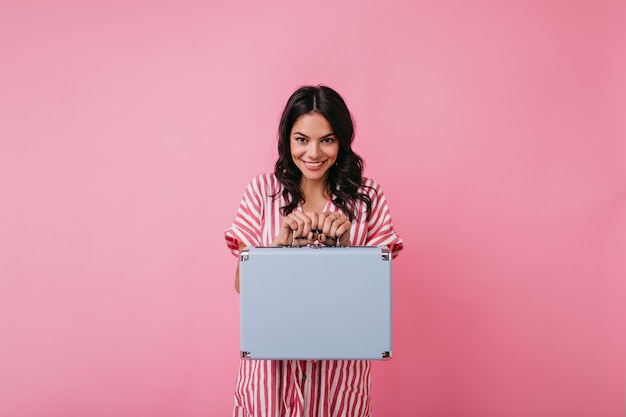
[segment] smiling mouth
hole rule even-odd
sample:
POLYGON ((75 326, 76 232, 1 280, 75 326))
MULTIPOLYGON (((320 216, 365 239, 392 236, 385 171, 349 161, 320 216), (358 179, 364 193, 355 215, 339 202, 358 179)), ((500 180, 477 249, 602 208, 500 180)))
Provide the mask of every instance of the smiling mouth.
POLYGON ((313 162, 303 161, 305 160, 302 161, 307 167, 312 168, 317 168, 319 167, 327 161, 313 162))

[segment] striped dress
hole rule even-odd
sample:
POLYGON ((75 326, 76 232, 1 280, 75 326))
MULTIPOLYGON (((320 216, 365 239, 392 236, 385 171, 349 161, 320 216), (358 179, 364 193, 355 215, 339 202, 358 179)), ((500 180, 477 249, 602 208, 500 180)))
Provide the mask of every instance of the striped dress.
MULTIPOLYGON (((371 417, 370 392, 370 362, 361 360, 325 361, 298 361, 242 360, 239 367, 234 398, 233 417, 371 417)), ((233 254, 239 256, 239 243, 249 246, 269 246, 279 232, 283 215, 279 209, 286 204, 282 194, 282 186, 273 174, 263 174, 254 178, 247 186, 232 226, 225 231, 226 243, 233 254), (274 198, 277 192, 280 197, 274 198)), ((365 205, 359 202, 357 219, 353 220, 350 233, 352 245, 359 246, 387 245, 395 258, 403 247, 403 243, 394 230, 388 206, 382 188, 373 180, 364 178, 363 184, 372 188, 365 187, 361 190, 370 196, 372 203, 372 213, 369 221, 366 220, 365 205)), ((329 200, 324 210, 345 214, 329 200)))

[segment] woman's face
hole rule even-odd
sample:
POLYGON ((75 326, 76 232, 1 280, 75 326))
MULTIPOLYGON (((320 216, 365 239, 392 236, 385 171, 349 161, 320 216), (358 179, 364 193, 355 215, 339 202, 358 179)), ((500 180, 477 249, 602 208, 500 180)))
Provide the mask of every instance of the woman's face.
POLYGON ((318 113, 312 112, 303 115, 298 118, 291 129, 290 140, 290 147, 292 158, 295 164, 302 173, 303 177, 309 181, 325 181, 329 169, 336 161, 339 150, 339 143, 327 119, 318 113))

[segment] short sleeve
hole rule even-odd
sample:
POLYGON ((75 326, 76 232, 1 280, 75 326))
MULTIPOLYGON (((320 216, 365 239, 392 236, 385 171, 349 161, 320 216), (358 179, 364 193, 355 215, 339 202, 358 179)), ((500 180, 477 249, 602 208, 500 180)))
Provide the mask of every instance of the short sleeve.
POLYGON ((263 207, 259 184, 260 179, 258 176, 248 184, 242 198, 235 217, 231 226, 224 232, 226 243, 232 254, 238 257, 240 243, 246 246, 261 246, 261 223, 263 215, 263 207))
POLYGON ((397 234, 394 228, 389 207, 385 196, 381 186, 372 180, 367 180, 364 184, 370 187, 368 192, 372 201, 372 209, 371 216, 368 222, 368 228, 367 232, 366 245, 371 246, 383 245, 389 247, 394 259, 400 253, 403 248, 403 240, 397 234))

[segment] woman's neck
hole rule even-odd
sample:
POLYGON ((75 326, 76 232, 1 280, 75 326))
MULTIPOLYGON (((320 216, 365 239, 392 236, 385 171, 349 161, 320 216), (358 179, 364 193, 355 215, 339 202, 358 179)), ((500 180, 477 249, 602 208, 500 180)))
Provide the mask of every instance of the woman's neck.
MULTIPOLYGON (((322 205, 322 202, 326 202, 330 197, 326 185, 325 181, 309 181, 304 178, 301 182, 300 187, 302 191, 302 196, 305 202, 303 209, 305 204, 308 208, 308 206, 312 206, 316 207, 322 205)), ((318 211, 317 209, 312 211, 318 211)))
POLYGON ((300 183, 300 187, 303 195, 306 198, 317 197, 322 196, 328 198, 329 197, 325 180, 313 181, 303 178, 300 183))

